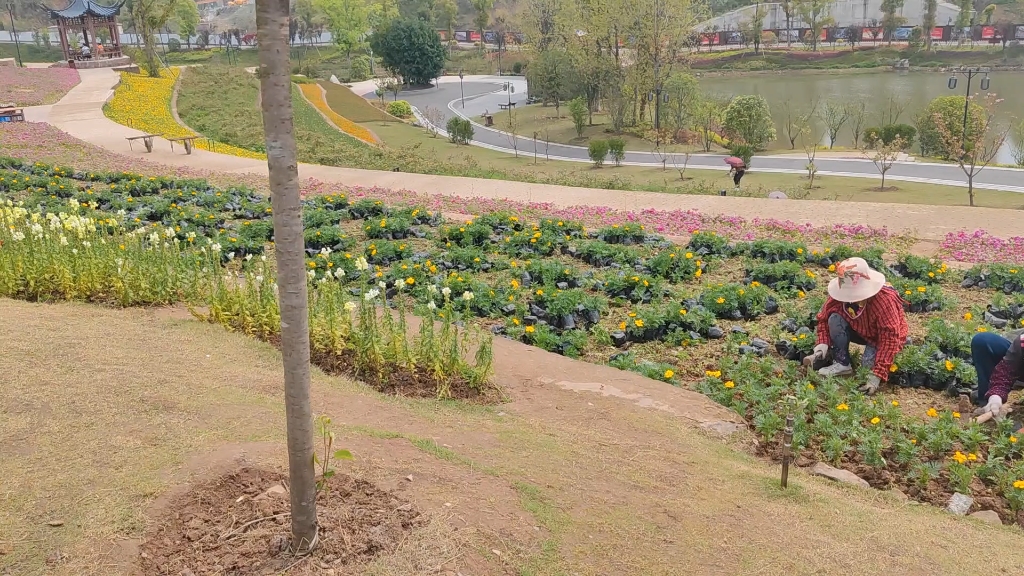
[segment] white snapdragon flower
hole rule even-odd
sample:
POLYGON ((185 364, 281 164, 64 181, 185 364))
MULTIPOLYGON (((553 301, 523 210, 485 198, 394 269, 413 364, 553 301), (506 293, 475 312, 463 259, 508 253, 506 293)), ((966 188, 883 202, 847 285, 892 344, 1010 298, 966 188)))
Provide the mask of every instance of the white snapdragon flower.
POLYGON ((469 291, 464 291, 462 295, 462 299, 467 302, 473 300, 474 296, 473 292, 469 291))
POLYGON ((372 300, 378 297, 380 293, 377 289, 372 289, 364 294, 364 300, 368 301, 372 300))

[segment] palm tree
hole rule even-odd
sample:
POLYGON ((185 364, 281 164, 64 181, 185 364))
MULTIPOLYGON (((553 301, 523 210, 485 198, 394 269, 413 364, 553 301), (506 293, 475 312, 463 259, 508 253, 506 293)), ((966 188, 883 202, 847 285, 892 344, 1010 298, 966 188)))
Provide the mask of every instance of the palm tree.
POLYGON ((265 134, 273 217, 280 310, 290 488, 292 551, 300 555, 310 552, 318 543, 313 433, 313 421, 309 398, 310 362, 307 293, 303 229, 298 181, 296 143, 294 134, 288 38, 289 26, 289 0, 258 0, 256 8, 261 104, 265 134))

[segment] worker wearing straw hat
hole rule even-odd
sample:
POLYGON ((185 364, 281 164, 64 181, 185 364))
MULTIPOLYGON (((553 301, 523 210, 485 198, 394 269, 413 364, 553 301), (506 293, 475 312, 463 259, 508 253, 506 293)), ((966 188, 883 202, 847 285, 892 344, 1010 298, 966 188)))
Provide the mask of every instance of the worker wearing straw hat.
POLYGON ((871 371, 860 390, 870 395, 876 393, 882 382, 887 381, 890 367, 896 355, 905 345, 909 330, 903 306, 904 302, 896 290, 886 284, 885 276, 868 265, 864 259, 855 257, 843 261, 836 266, 837 277, 831 280, 828 286, 828 298, 817 315, 817 343, 812 354, 805 359, 805 363, 811 365, 831 357, 832 363, 817 371, 824 376, 847 376, 853 374, 849 349, 851 342, 865 345, 861 364, 871 371))

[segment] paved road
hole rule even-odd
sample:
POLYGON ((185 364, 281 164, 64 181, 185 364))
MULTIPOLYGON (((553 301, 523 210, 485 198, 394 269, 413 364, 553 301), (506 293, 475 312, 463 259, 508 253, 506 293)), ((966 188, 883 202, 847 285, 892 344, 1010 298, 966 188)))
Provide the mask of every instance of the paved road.
MULTIPOLYGON (((458 78, 444 77, 436 87, 403 92, 399 97, 407 100, 420 111, 429 106, 442 110, 446 120, 452 116, 477 117, 486 111, 494 114, 496 123, 500 126, 501 119, 499 105, 509 101, 521 103, 526 100, 526 82, 521 79, 512 79, 514 91, 511 95, 503 89, 508 78, 492 77, 475 77, 462 83, 465 91, 464 107, 458 78)), ((887 179, 967 187, 966 178, 959 166, 921 162, 902 162, 894 164, 886 176, 887 179)), ((1024 170, 988 167, 974 178, 976 188, 1024 193, 1024 170)), ((848 159, 820 158, 815 161, 820 175, 879 178, 878 171, 869 159, 848 159)), ((752 170, 764 172, 791 173, 806 173, 806 158, 756 156, 752 163, 752 170)), ((473 144, 503 152, 513 153, 509 134, 476 124, 473 144)), ((552 159, 589 163, 587 148, 560 144, 550 144, 547 151, 552 159)), ((688 168, 727 170, 721 154, 695 154, 690 156, 688 168)), ((628 151, 623 164, 643 166, 661 166, 661 158, 650 152, 628 151)), ((534 144, 532 139, 519 137, 518 151, 532 153, 534 144)), ((668 155, 667 163, 670 168, 675 164, 682 166, 685 157, 679 155, 668 155)), ((375 98, 373 93, 363 95, 369 98, 375 98)))

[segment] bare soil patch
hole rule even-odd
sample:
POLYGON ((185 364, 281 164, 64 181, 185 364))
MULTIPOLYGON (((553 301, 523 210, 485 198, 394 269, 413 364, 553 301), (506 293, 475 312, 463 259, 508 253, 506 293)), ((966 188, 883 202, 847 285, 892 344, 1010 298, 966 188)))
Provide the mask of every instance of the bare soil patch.
POLYGON ((290 519, 286 476, 277 472, 247 467, 195 486, 169 505, 163 517, 152 526, 140 548, 140 566, 144 574, 193 574, 197 576, 221 574, 254 575, 278 573, 307 562, 326 569, 363 561, 397 548, 411 530, 424 524, 425 520, 412 504, 373 484, 344 474, 332 478, 329 491, 321 493, 317 499, 321 545, 311 557, 298 559, 287 552, 290 519))

